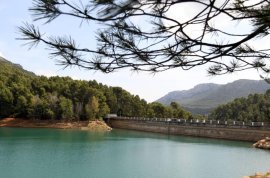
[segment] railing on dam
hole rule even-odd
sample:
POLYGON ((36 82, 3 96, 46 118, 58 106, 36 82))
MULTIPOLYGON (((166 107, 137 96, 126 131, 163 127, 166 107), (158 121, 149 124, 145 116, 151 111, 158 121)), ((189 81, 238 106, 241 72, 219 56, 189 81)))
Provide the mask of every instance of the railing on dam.
POLYGON ((246 121, 247 122, 241 121, 237 121, 229 120, 231 121, 217 120, 197 120, 193 119, 185 120, 187 119, 169 118, 152 118, 132 117, 122 117, 116 116, 118 117, 111 117, 106 119, 128 120, 131 120, 141 122, 151 122, 164 123, 172 125, 194 126, 198 126, 215 127, 220 127, 239 128, 246 128, 261 129, 265 129, 270 130, 270 123, 266 122, 262 122, 246 121))

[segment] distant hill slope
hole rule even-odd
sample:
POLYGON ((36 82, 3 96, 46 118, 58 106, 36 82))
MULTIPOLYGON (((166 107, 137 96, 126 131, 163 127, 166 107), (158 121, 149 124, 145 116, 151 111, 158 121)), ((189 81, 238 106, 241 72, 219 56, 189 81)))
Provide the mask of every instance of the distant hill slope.
POLYGON ((185 108, 193 113, 206 114, 210 112, 214 108, 221 104, 224 104, 236 98, 249 96, 249 94, 258 93, 263 93, 267 90, 270 89, 270 85, 263 81, 241 79, 227 84, 222 85, 210 83, 200 84, 189 90, 178 91, 174 91, 169 93, 156 101, 167 105, 174 101, 180 104, 185 108))
POLYGON ((7 75, 7 74, 11 75, 11 74, 13 75, 14 73, 18 75, 25 75, 34 76, 36 75, 32 72, 30 72, 24 69, 23 68, 20 64, 16 64, 11 62, 0 56, 0 75, 2 72, 2 75, 7 75))

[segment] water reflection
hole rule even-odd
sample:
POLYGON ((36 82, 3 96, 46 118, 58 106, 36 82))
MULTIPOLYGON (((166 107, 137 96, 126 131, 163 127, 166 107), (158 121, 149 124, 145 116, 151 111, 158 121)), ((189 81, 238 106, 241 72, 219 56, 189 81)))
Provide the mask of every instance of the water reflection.
POLYGON ((127 130, 121 129, 114 129, 112 133, 113 136, 112 139, 115 139, 115 137, 118 137, 118 139, 124 139, 122 140, 129 139, 133 139, 131 138, 138 139, 156 139, 165 140, 184 143, 194 144, 209 145, 215 145, 226 146, 231 147, 229 146, 240 147, 251 147, 252 143, 251 142, 235 141, 208 138, 196 137, 189 136, 171 135, 162 134, 156 133, 145 132, 131 131, 129 129, 128 133, 127 130))

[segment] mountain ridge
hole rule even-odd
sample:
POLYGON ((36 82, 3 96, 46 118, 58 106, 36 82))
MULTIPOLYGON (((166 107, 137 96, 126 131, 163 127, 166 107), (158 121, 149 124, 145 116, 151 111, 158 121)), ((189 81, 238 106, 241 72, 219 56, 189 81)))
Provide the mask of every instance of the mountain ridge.
POLYGON ((270 85, 266 83, 266 82, 262 80, 257 80, 241 79, 225 84, 204 83, 197 85, 192 88, 188 90, 174 91, 170 92, 166 95, 158 99, 157 101, 163 104, 168 105, 172 102, 176 102, 183 106, 186 109, 190 111, 195 114, 206 114, 210 112, 214 108, 221 104, 224 104, 236 98, 249 96, 249 94, 258 93, 264 93, 268 89, 270 89, 270 85))

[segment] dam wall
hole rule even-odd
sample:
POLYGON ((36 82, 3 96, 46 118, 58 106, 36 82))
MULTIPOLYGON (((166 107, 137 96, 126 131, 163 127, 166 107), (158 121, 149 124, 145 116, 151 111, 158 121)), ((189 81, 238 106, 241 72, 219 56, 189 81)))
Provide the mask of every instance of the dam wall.
POLYGON ((113 128, 125 129, 141 131, 161 133, 163 134, 180 135, 212 138, 232 140, 247 141, 255 142, 262 139, 266 137, 270 137, 270 129, 263 127, 250 127, 242 125, 242 126, 223 125, 213 124, 206 124, 186 123, 166 121, 160 121, 133 119, 113 118, 109 118, 111 119, 107 119, 107 123, 113 128))

